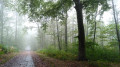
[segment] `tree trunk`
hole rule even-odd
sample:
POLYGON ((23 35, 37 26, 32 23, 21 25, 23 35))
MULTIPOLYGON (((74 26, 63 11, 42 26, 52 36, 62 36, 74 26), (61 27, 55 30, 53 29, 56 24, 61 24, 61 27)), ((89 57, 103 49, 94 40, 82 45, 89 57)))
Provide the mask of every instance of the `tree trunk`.
POLYGON ((112 1, 113 13, 115 23, 116 27, 116 32, 118 41, 119 47, 119 55, 120 53, 120 39, 119 35, 118 24, 116 16, 115 8, 113 0, 112 1))
POLYGON ((97 24, 96 20, 98 8, 97 9, 94 19, 95 19, 94 24, 95 22, 94 32, 94 36, 93 41, 95 44, 96 34, 97 24))
POLYGON ((96 35, 96 21, 93 23, 95 23, 94 34, 93 42, 95 43, 96 35))
POLYGON ((16 26, 15 31, 16 29, 15 34, 15 45, 17 45, 17 18, 18 20, 17 16, 18 16, 16 12, 16 25, 15 23, 16 26))
POLYGON ((53 32, 53 38, 54 44, 53 42, 55 48, 56 43, 56 41, 55 43, 56 39, 55 36, 56 38, 55 31, 54 29, 53 32))
MULTIPOLYGON (((57 24, 53 23, 53 33, 54 39, 53 37, 54 44, 53 42, 55 49, 56 47, 56 25, 57 24)), ((53 21, 52 20, 52 22, 53 22, 53 21)))
POLYGON ((58 43, 59 50, 61 50, 60 40, 59 35, 58 23, 57 19, 56 18, 57 27, 57 31, 58 43))
POLYGON ((87 24, 86 27, 86 39, 88 42, 88 22, 85 24, 87 24))
POLYGON ((79 61, 83 61, 86 60, 86 56, 85 45, 85 37, 84 28, 83 21, 82 8, 82 3, 81 5, 80 0, 73 0, 75 4, 75 8, 77 13, 77 17, 78 29, 78 36, 79 44, 79 48, 78 59, 79 61))
POLYGON ((1 15, 2 13, 1 18, 1 44, 3 44, 3 24, 4 26, 3 19, 3 13, 4 7, 3 0, 1 2, 0 0, 1 4, 1 15))
POLYGON ((67 17, 67 12, 66 10, 66 14, 65 23, 65 51, 67 51, 67 46, 68 48, 67 44, 68 46, 67 34, 67 19, 68 15, 67 17))

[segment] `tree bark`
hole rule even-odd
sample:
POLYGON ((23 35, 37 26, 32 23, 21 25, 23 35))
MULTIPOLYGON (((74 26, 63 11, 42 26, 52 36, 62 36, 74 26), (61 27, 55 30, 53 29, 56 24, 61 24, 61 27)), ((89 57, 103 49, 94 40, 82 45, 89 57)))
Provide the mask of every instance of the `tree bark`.
POLYGON ((15 45, 17 45, 17 27, 18 29, 17 25, 17 21, 18 17, 17 16, 18 16, 16 12, 16 21, 15 25, 16 25, 15 31, 16 29, 15 34, 15 45))
POLYGON ((4 26, 3 19, 3 13, 4 7, 3 0, 1 2, 0 0, 1 4, 1 44, 3 44, 3 24, 4 26))
POLYGON ((96 35, 96 21, 93 23, 95 23, 94 34, 93 42, 95 43, 96 35))
MULTIPOLYGON (((56 48, 56 24, 55 23, 52 23, 53 26, 53 36, 54 38, 53 38, 54 43, 53 42, 54 46, 56 48)), ((52 20, 51 22, 53 22, 52 20)), ((52 19, 53 20, 53 19, 52 19)))
POLYGON ((120 39, 119 35, 118 24, 116 16, 115 8, 113 0, 112 1, 113 13, 115 24, 116 28, 116 32, 118 41, 119 47, 119 55, 120 53, 120 39))
POLYGON ((77 17, 78 29, 78 36, 79 44, 79 48, 78 59, 79 61, 83 61, 86 60, 86 56, 85 45, 85 37, 84 28, 83 21, 82 8, 82 3, 81 5, 80 0, 73 0, 75 4, 75 8, 77 13, 77 17))
POLYGON ((58 47, 60 51, 61 49, 60 41, 59 34, 58 22, 56 18, 57 27, 57 31, 58 43, 58 47))
POLYGON ((53 35, 54 39, 53 37, 54 44, 53 42, 54 46, 54 48, 56 44, 56 40, 55 36, 56 38, 55 31, 54 29, 53 31, 53 35))
POLYGON ((97 24, 96 20, 98 8, 97 9, 94 19, 95 19, 94 24, 95 22, 94 32, 94 36, 93 41, 95 44, 96 34, 97 24))
POLYGON ((67 17, 67 12, 66 10, 66 14, 65 23, 65 51, 67 51, 68 44, 67 35, 67 19, 68 15, 67 17))

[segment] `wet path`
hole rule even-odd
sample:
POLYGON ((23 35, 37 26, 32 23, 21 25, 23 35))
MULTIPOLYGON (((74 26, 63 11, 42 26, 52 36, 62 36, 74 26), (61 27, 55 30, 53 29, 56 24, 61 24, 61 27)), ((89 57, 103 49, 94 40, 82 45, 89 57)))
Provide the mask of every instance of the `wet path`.
POLYGON ((22 53, 21 53, 17 56, 12 59, 3 65, 1 66, 0 67, 35 67, 34 64, 32 57, 30 52, 24 52, 22 53))
POLYGON ((45 57, 43 54, 43 56, 35 52, 31 52, 33 51, 29 52, 31 51, 27 52, 29 51, 25 52, 21 52, 21 53, 10 60, 3 65, 1 66, 0 67, 96 67, 98 66, 90 65, 89 66, 88 62, 84 62, 70 61, 63 61, 48 57, 45 57))

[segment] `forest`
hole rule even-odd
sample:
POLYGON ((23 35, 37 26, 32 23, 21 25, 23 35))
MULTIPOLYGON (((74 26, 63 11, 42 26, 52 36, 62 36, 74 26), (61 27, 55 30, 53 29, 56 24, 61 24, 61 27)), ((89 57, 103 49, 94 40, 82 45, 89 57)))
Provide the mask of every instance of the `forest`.
POLYGON ((0 0, 0 67, 119 67, 120 65, 120 19, 120 5, 120 1, 118 0, 0 0))

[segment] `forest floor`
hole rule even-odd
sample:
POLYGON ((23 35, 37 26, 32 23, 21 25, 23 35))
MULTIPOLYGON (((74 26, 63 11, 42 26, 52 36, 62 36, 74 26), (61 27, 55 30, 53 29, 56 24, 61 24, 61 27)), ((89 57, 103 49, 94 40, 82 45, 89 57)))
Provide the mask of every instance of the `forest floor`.
MULTIPOLYGON (((41 54, 35 53, 36 52, 24 51, 26 52, 22 52, 10 60, 8 61, 4 64, 0 66, 1 67, 100 67, 102 66, 98 66, 98 63, 94 62, 90 62, 86 61, 82 62, 74 61, 65 61, 52 58, 45 56, 41 54)), ((104 65, 104 67, 119 67, 120 65, 119 63, 115 64, 114 63, 106 64, 102 64, 100 62, 99 65, 104 65)))
POLYGON ((3 64, 18 54, 16 53, 10 53, 6 54, 0 55, 0 65, 3 64))

